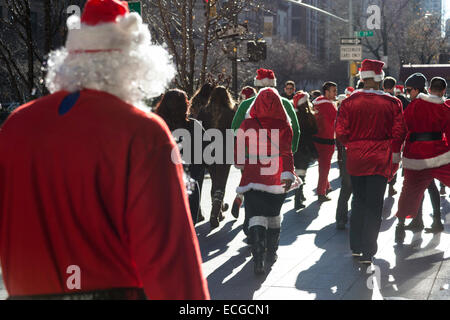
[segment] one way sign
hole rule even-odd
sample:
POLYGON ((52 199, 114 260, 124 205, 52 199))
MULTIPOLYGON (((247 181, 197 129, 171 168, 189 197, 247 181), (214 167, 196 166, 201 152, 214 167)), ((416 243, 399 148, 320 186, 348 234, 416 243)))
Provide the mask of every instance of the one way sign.
POLYGON ((341 38, 341 45, 361 45, 361 43, 362 43, 360 38, 341 38))

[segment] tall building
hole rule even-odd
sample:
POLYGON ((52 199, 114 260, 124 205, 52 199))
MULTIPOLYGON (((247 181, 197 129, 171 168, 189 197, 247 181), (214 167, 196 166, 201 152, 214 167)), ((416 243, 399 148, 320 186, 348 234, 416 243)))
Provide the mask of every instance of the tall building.
POLYGON ((442 13, 442 8, 443 8, 442 4, 442 0, 422 0, 421 3, 421 7, 425 13, 429 13, 439 15, 443 14, 442 13))

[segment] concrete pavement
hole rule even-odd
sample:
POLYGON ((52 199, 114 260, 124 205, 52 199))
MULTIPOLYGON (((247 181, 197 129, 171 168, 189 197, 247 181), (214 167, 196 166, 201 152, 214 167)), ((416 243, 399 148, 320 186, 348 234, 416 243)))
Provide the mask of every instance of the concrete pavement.
MULTIPOLYGON (((207 221, 200 224, 196 227, 202 253, 204 274, 207 278, 212 299, 241 299, 245 300, 278 299, 284 300, 319 299, 450 299, 450 203, 448 197, 441 197, 442 215, 446 220, 445 231, 437 235, 407 232, 404 245, 395 245, 394 238, 396 220, 395 215, 402 179, 398 179, 396 186, 399 193, 391 199, 386 196, 383 215, 383 221, 378 241, 379 248, 372 267, 362 267, 352 256, 349 248, 348 229, 339 232, 335 227, 335 214, 340 185, 339 174, 335 158, 328 178, 334 190, 329 195, 333 200, 319 206, 314 193, 318 176, 317 163, 308 170, 305 194, 307 199, 306 208, 298 212, 294 211, 294 198, 293 193, 288 197, 282 209, 282 227, 278 260, 267 275, 259 278, 253 274, 253 265, 249 248, 244 241, 245 237, 242 231, 244 208, 241 208, 240 215, 237 220, 232 217, 230 210, 225 213, 226 218, 219 227, 211 232, 207 221)), ((226 191, 225 200, 231 206, 240 177, 240 171, 232 169, 226 191)), ((205 179, 202 197, 202 207, 206 220, 209 220, 210 202, 210 180, 205 179)), ((424 220, 426 228, 430 226, 432 209, 427 192, 424 204, 424 220)))
MULTIPOLYGON (((404 245, 394 245, 394 235, 396 220, 395 215, 399 193, 393 198, 385 198, 382 226, 378 241, 379 250, 369 271, 352 258, 349 248, 348 230, 340 231, 335 229, 335 212, 340 187, 339 172, 334 158, 329 178, 334 191, 329 194, 333 200, 318 206, 314 192, 318 177, 317 163, 308 170, 305 192, 307 199, 305 210, 294 212, 293 194, 288 197, 282 209, 282 228, 278 260, 265 277, 256 277, 253 273, 253 264, 250 251, 244 240, 245 236, 242 231, 244 208, 241 208, 240 215, 237 220, 232 217, 230 210, 225 213, 225 219, 218 228, 210 232, 208 221, 201 223, 196 228, 202 253, 204 274, 207 278, 212 299, 223 300, 255 300, 352 299, 450 299, 450 203, 448 197, 441 197, 442 215, 446 222, 444 233, 434 235, 408 232, 404 245)), ((231 206, 240 177, 240 172, 233 168, 231 172, 224 200, 231 206)), ((206 178, 202 196, 202 208, 207 221, 211 206, 210 192, 211 182, 206 178)), ((427 227, 431 224, 432 207, 427 192, 424 204, 424 220, 427 227)), ((0 299, 5 299, 7 295, 0 277, 0 299)), ((402 179, 397 180, 396 189, 400 192, 402 179)))

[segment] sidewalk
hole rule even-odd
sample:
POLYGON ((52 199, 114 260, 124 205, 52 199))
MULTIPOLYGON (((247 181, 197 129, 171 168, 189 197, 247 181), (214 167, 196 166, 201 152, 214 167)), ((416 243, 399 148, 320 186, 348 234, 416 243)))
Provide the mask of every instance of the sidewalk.
MULTIPOLYGON (((317 165, 308 170, 306 190, 307 208, 297 213, 293 209, 293 195, 288 197, 282 211, 282 228, 278 260, 266 276, 258 278, 253 273, 253 264, 250 251, 244 240, 245 236, 242 231, 244 208, 241 208, 240 215, 237 221, 232 217, 230 211, 226 211, 226 218, 219 228, 209 233, 209 222, 204 222, 197 227, 204 265, 204 273, 207 278, 212 299, 240 299, 244 300, 277 299, 285 300, 316 299, 450 299, 450 214, 450 202, 448 197, 441 197, 442 215, 446 221, 445 232, 436 235, 408 232, 404 245, 395 245, 394 238, 396 220, 395 215, 402 179, 398 179, 396 186, 398 193, 395 197, 385 199, 382 225, 378 241, 379 248, 372 267, 363 267, 352 257, 349 247, 348 228, 342 232, 335 229, 335 213, 340 184, 337 163, 334 161, 329 179, 334 190, 329 196, 334 200, 324 203, 320 208, 313 192, 317 182, 317 165)), ((226 192, 226 202, 231 205, 234 198, 234 191, 239 182, 240 172, 232 169, 226 192)), ((207 221, 209 217, 210 203, 210 180, 205 180, 203 192, 202 207, 207 221)), ((427 192, 424 204, 424 221, 426 228, 431 225, 431 204, 427 192)))

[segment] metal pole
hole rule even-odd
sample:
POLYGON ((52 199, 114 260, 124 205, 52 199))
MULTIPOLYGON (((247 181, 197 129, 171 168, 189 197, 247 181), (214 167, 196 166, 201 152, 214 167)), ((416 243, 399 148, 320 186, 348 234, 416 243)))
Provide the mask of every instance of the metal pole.
MULTIPOLYGON (((353 20, 353 0, 349 0, 349 36, 351 39, 354 35, 353 20)), ((349 86, 353 87, 354 83, 354 77, 351 72, 351 67, 352 63, 355 63, 353 61, 349 61, 348 69, 349 75, 349 86)))

